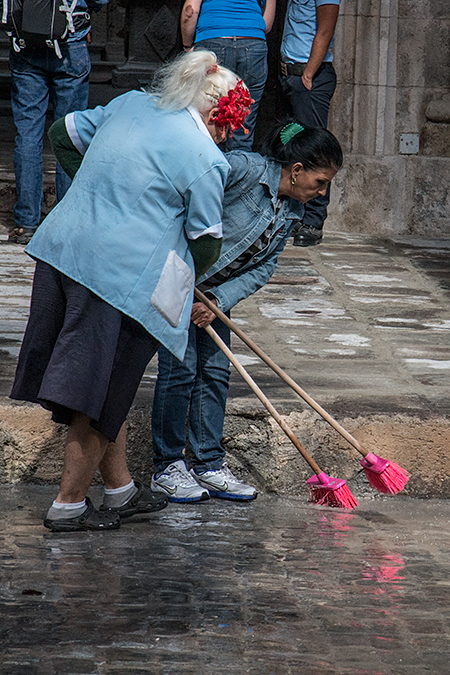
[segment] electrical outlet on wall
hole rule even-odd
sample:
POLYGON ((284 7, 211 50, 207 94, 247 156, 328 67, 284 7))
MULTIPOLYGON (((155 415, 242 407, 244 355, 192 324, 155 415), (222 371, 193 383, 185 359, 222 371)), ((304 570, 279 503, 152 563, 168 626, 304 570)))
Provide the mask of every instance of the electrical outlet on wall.
POLYGON ((419 140, 420 138, 418 133, 401 133, 400 136, 400 154, 419 154, 419 140))

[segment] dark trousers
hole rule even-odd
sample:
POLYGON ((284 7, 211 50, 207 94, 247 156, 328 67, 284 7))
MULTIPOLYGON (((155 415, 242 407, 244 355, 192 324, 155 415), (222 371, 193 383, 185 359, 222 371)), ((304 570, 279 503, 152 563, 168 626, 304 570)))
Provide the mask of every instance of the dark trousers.
MULTIPOLYGON (((329 107, 336 87, 336 75, 332 63, 323 63, 314 76, 311 91, 304 86, 300 75, 281 76, 281 86, 288 105, 290 114, 297 120, 306 126, 319 126, 323 128, 327 128, 329 107)), ((320 196, 305 203, 305 214, 303 220, 304 224, 314 228, 321 229, 327 216, 327 210, 330 188, 328 187, 326 196, 320 196)))
MULTIPOLYGON (((192 455, 190 461, 193 467, 200 472, 221 469, 225 455, 222 443, 224 419, 230 373, 228 359, 204 329, 196 327, 191 321, 189 332, 189 340, 183 363, 162 347, 158 356, 158 372, 153 401, 152 424, 154 463, 156 472, 165 470, 170 464, 184 458, 183 452, 186 445, 186 418, 189 424, 189 444, 192 455)), ((228 346, 230 345, 230 329, 218 319, 214 319, 212 326, 228 346)))
POLYGON ((33 286, 29 319, 19 357, 11 398, 39 403, 52 412, 53 421, 71 425, 74 410, 89 416, 91 426, 111 441, 115 441, 121 427, 126 418, 147 365, 158 349, 160 343, 136 321, 103 300, 88 289, 42 261, 37 261, 33 286))

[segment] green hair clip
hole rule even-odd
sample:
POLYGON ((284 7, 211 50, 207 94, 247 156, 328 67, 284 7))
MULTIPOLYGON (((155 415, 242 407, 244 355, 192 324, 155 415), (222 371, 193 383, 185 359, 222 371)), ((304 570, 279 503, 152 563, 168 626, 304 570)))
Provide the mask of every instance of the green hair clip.
POLYGON ((284 126, 280 132, 280 139, 283 145, 285 145, 295 136, 303 131, 304 131, 304 127, 297 123, 290 123, 284 126))

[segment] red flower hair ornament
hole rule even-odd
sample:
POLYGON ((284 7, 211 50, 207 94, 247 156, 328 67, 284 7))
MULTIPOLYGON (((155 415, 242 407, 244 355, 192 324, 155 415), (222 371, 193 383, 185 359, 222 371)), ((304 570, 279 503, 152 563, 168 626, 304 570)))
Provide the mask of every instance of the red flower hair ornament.
POLYGON ((220 128, 230 127, 230 138, 235 130, 242 128, 244 129, 244 133, 249 134, 248 130, 244 128, 243 122, 250 111, 250 106, 254 101, 250 96, 249 92, 243 84, 243 80, 239 80, 234 89, 230 89, 227 95, 220 97, 217 103, 218 111, 213 120, 215 125, 220 128))

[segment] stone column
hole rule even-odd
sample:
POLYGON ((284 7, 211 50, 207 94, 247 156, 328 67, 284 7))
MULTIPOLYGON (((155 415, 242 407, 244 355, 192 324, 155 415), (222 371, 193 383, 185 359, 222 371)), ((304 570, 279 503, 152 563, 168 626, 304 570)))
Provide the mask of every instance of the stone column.
POLYGON ((333 128, 342 140, 346 151, 375 155, 393 154, 395 144, 394 125, 396 105, 398 0, 344 0, 338 21, 335 48, 335 62, 339 85, 333 100, 331 117, 333 128))
POLYGON ((328 228, 396 235, 407 233, 444 236, 449 235, 448 212, 450 201, 450 118, 448 101, 450 94, 450 3, 446 0, 343 0, 337 30, 335 49, 335 63, 338 76, 338 87, 332 104, 330 127, 341 141, 346 157, 345 167, 338 175, 333 187, 328 228), (405 136, 419 141, 417 150, 405 149, 405 136))

